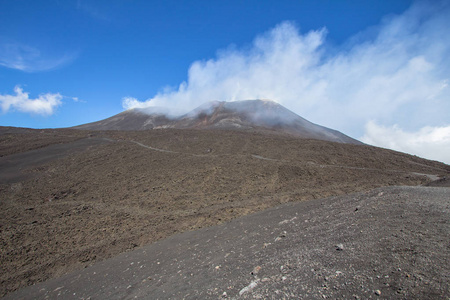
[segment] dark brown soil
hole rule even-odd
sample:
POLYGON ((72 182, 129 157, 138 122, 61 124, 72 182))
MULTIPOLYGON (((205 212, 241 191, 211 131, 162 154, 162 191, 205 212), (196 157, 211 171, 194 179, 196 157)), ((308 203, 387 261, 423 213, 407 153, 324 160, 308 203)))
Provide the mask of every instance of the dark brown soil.
MULTIPOLYGON (((448 176, 450 169, 447 165, 392 151, 361 145, 349 145, 252 132, 179 130, 159 130, 135 132, 91 132, 71 130, 33 130, 15 133, 13 128, 1 135, 0 164, 17 160, 17 155, 22 155, 21 168, 12 172, 28 174, 27 179, 11 180, 0 171, 0 240, 0 296, 20 288, 79 269, 131 249, 145 245, 178 233, 222 223, 237 217, 287 202, 301 201, 354 192, 390 185, 416 185, 429 183, 431 178, 422 174, 448 176), (54 157, 40 164, 35 163, 42 153, 52 153, 47 147, 55 144, 65 145, 54 157)), ((9 164, 9 173, 14 164, 9 164)))

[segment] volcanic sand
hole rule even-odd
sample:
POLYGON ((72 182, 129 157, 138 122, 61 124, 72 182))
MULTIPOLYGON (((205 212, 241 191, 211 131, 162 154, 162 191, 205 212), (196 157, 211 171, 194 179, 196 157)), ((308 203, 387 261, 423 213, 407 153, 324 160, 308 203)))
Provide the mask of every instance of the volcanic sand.
POLYGON ((448 245, 450 189, 432 187, 387 187, 360 193, 296 203, 285 204, 220 225, 177 235, 101 262, 82 270, 8 294, 7 299, 44 299, 48 298, 83 299, 273 299, 438 299, 448 298, 450 285, 448 270, 450 266, 448 245))
POLYGON ((309 200, 367 190, 387 185, 416 185, 429 183, 431 179, 424 174, 446 176, 450 171, 447 165, 392 151, 363 145, 351 145, 300 139, 271 133, 251 131, 238 132, 205 130, 159 130, 136 132, 92 132, 72 130, 20 130, 8 128, 1 131, 0 165, 9 167, 1 169, 0 244, 1 294, 74 271, 124 252, 168 237, 174 234, 223 223, 232 219, 284 203, 309 200), (4 174, 14 168, 14 161, 22 162, 14 180, 4 174), (42 155, 49 156, 39 163, 36 159, 42 155))

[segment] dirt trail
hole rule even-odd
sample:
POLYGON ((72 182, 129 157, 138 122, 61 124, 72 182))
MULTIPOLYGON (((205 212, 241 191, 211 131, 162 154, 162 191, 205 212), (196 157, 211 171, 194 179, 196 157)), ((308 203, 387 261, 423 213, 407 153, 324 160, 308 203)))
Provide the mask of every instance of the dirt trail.
POLYGON ((135 141, 131 141, 131 142, 136 144, 142 147, 153 150, 161 152, 172 153, 182 153, 180 152, 172 151, 168 150, 160 149, 145 145, 139 142, 135 141))
MULTIPOLYGON (((314 162, 307 162, 307 164, 315 165, 324 168, 339 168, 359 170, 364 170, 382 172, 394 172, 405 173, 405 171, 393 169, 384 169, 370 168, 356 167, 340 165, 318 164, 314 162)), ((170 153, 185 154, 194 156, 199 157, 219 157, 219 155, 207 154, 208 155, 202 154, 194 154, 161 149, 142 144, 142 143, 132 140, 131 142, 136 144, 142 147, 156 151, 170 153)), ((276 159, 264 157, 260 155, 252 154, 251 157, 262 160, 285 163, 293 162, 292 161, 276 159)), ((409 174, 414 175, 425 176, 431 180, 435 181, 440 179, 439 175, 435 174, 430 174, 414 172, 406 172, 409 174)))

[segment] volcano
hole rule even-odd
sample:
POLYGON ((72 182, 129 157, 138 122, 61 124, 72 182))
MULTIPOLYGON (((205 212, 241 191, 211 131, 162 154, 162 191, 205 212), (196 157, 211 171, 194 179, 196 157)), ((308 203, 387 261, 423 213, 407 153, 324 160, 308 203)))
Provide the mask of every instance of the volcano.
MULTIPOLYGON (((109 130, 39 129, 0 127, 0 267, 0 297, 20 299, 62 298, 132 298, 138 290, 144 292, 140 298, 187 298, 186 293, 195 298, 220 298, 224 290, 205 295, 192 294, 196 291, 213 291, 225 281, 229 297, 256 298, 255 294, 240 295, 253 280, 261 279, 254 291, 266 298, 260 288, 269 290, 304 287, 314 292, 304 298, 321 298, 325 283, 333 293, 328 298, 351 297, 370 298, 379 288, 385 298, 394 299, 418 294, 420 299, 448 299, 445 273, 450 268, 446 255, 447 243, 449 184, 450 166, 411 155, 367 145, 355 145, 336 132, 309 122, 273 102, 261 101, 212 102, 178 118, 171 118, 160 109, 131 110, 97 123, 84 125, 101 129, 138 128, 134 131, 109 130), (85 268, 105 260, 107 269, 85 268), (236 219, 266 209, 271 210, 248 219, 236 219), (149 244, 144 257, 131 254, 149 244), (434 187, 397 187, 402 186, 430 185, 434 187), (296 202, 301 206, 280 207, 296 202), (397 186, 391 190, 382 187, 397 186)), ((305 297, 304 290, 291 290, 299 298, 305 297)))
POLYGON ((75 129, 96 130, 143 130, 168 128, 185 129, 210 129, 271 131, 278 133, 282 133, 304 138, 344 143, 358 144, 362 143, 338 131, 312 123, 277 103, 269 100, 246 100, 244 101, 225 102, 215 101, 206 103, 186 114, 178 117, 170 117, 167 112, 160 108, 130 109, 107 119, 74 127, 75 129))

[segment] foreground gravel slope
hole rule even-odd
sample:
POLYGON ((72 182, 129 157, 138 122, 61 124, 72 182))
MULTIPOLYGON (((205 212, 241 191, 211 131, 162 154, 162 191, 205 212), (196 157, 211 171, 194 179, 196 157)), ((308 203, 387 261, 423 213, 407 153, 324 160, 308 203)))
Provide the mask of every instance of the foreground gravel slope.
POLYGON ((23 289, 8 295, 5 299, 40 299, 61 297, 65 299, 187 299, 216 298, 315 299, 320 298, 371 299, 445 299, 449 297, 450 268, 449 235, 450 189, 445 187, 391 187, 376 189, 368 192, 282 205, 217 226, 180 234, 102 262, 80 271, 23 289))

